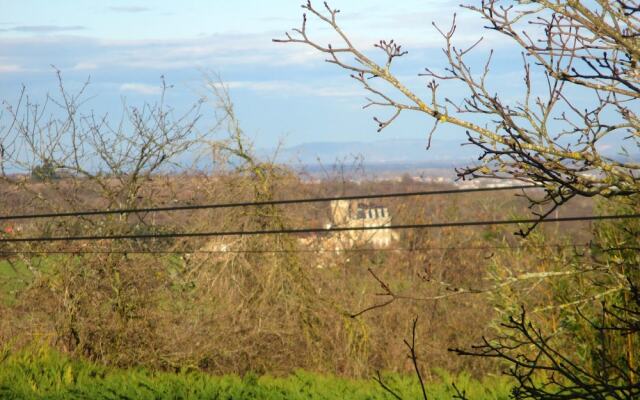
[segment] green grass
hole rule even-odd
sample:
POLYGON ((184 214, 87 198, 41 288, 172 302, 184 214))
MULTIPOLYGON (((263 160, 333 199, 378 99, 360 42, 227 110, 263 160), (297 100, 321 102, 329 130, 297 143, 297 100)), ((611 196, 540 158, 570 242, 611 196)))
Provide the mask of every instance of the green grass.
MULTIPOLYGON (((33 346, 18 352, 0 351, 0 398, 5 399, 210 399, 230 400, 259 399, 275 400, 280 399, 360 399, 365 400, 394 399, 372 380, 354 380, 300 371, 285 377, 262 376, 248 375, 244 377, 234 376, 214 376, 199 372, 183 372, 175 373, 150 371, 143 369, 118 369, 101 366, 86 361, 72 359, 48 348, 33 346)), ((471 400, 508 399, 509 385, 504 378, 489 378, 483 381, 476 381, 466 376, 451 377, 443 375, 440 383, 429 384, 427 388, 430 399, 451 399, 454 393, 450 385, 452 380, 467 393, 471 400)), ((411 376, 390 375, 386 377, 387 384, 394 388, 404 399, 419 399, 421 395, 416 380, 411 376)))
POLYGON ((16 262, 10 263, 4 260, 0 260, 0 304, 10 305, 15 301, 15 297, 18 292, 29 284, 33 280, 33 275, 24 262, 16 262))

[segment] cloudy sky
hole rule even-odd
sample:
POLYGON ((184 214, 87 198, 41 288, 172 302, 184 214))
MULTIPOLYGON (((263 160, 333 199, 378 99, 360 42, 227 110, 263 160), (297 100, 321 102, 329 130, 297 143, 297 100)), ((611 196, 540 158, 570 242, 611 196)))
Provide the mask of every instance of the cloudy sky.
MULTIPOLYGON (((367 141, 392 138, 425 139, 432 123, 419 115, 408 115, 378 135, 371 111, 360 109, 365 103, 363 91, 343 71, 323 62, 323 57, 304 46, 272 43, 272 39, 283 37, 284 32, 300 24, 302 12, 299 0, 246 1, 196 0, 82 1, 72 0, 0 0, 0 99, 14 102, 23 83, 35 100, 56 91, 57 84, 53 66, 61 70, 67 87, 73 89, 90 77, 87 108, 117 114, 124 98, 129 105, 158 99, 162 75, 172 87, 169 98, 176 109, 186 108, 203 94, 203 73, 218 73, 229 86, 243 126, 259 147, 273 147, 281 138, 289 146, 312 142, 335 141, 367 141)), ((479 49, 478 59, 491 48, 499 49, 494 66, 494 79, 499 90, 519 85, 519 54, 502 39, 482 30, 482 22, 474 14, 458 9, 459 0, 375 0, 359 1, 335 0, 331 4, 341 10, 339 22, 359 46, 369 49, 380 39, 396 39, 410 52, 396 67, 396 73, 415 91, 425 95, 424 81, 416 75, 426 66, 443 68, 442 42, 431 23, 449 24, 454 11, 458 11, 459 25, 457 40, 460 45, 471 43, 482 35, 486 36, 485 46, 479 49)), ((456 153, 463 132, 443 130, 436 138, 435 153, 456 153)), ((321 42, 331 40, 330 32, 311 20, 309 28, 321 42)))

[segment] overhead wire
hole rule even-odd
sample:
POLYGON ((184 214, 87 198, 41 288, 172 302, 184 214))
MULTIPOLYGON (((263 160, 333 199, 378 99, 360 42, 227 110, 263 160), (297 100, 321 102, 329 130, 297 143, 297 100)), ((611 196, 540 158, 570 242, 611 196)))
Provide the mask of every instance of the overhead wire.
POLYGON ((0 220, 14 220, 71 217, 122 214, 166 212, 178 211, 248 207, 259 207, 277 205, 286 205, 345 200, 358 200, 423 196, 500 191, 539 188, 539 185, 519 185, 514 186, 475 188, 468 188, 422 191, 371 194, 365 195, 354 195, 290 199, 259 201, 202 204, 167 206, 163 207, 129 208, 97 210, 39 213, 8 215, 0 215, 0 220))
POLYGON ((337 232, 385 230, 428 229, 444 228, 449 227, 454 228, 461 227, 507 225, 561 222, 614 220, 625 219, 635 219, 640 218, 640 214, 615 214, 613 215, 598 215, 567 217, 559 217, 542 219, 536 218, 528 218, 501 220, 468 221, 410 224, 374 226, 357 226, 353 227, 335 226, 326 228, 316 227, 281 229, 249 230, 199 232, 185 232, 138 234, 97 235, 75 236, 51 236, 29 237, 0 237, 0 243, 80 241, 113 240, 156 239, 179 238, 234 236, 245 236, 287 234, 324 233, 337 232))
POLYGON ((70 254, 74 255, 91 254, 164 254, 168 255, 177 254, 253 254, 287 253, 343 253, 378 252, 415 252, 438 251, 460 251, 483 250, 516 250, 530 248, 579 248, 590 247, 592 243, 587 242, 583 243, 573 243, 535 244, 518 245, 512 246, 508 245, 480 246, 427 246, 407 247, 395 248, 391 247, 385 248, 356 248, 322 249, 318 248, 310 249, 237 249, 215 250, 189 249, 176 249, 170 250, 148 249, 139 250, 133 249, 115 249, 111 250, 107 249, 75 249, 53 250, 27 250, 23 251, 17 250, 0 250, 0 255, 4 255, 27 254, 31 255, 70 254))

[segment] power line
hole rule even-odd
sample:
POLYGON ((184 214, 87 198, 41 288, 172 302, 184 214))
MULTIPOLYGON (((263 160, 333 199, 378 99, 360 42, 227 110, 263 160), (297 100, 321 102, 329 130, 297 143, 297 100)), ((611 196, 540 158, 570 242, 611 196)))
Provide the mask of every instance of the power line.
POLYGON ((527 189, 539 187, 535 185, 521 185, 519 186, 457 189, 390 193, 382 194, 358 195, 327 197, 321 197, 301 199, 291 199, 262 201, 206 204, 143 208, 131 208, 107 210, 93 210, 52 213, 26 214, 10 215, 0 216, 0 220, 40 219, 45 218, 87 216, 119 214, 144 213, 209 209, 231 208, 242 207, 257 207, 274 205, 297 204, 332 201, 339 200, 349 200, 389 198, 394 198, 416 196, 424 196, 482 192, 527 189))
POLYGON ((244 249, 214 250, 185 249, 173 250, 126 250, 122 249, 108 250, 91 250, 79 249, 75 250, 71 249, 61 250, 32 250, 22 251, 18 250, 4 251, 0 250, 0 255, 12 254, 27 254, 31 255, 50 254, 71 254, 75 255, 88 254, 228 254, 245 254, 284 253, 331 253, 386 252, 416 252, 435 251, 442 250, 447 251, 451 250, 458 251, 481 250, 513 250, 529 248, 581 248, 591 246, 591 243, 565 243, 561 244, 522 245, 512 246, 507 245, 497 246, 447 246, 425 247, 381 248, 357 248, 335 249, 299 249, 289 250, 285 249, 257 250, 244 249))
POLYGON ((33 242, 76 241, 115 240, 150 239, 232 236, 242 236, 286 234, 320 233, 354 231, 422 229, 429 229, 451 227, 510 225, 519 224, 561 222, 627 219, 635 219, 640 218, 640 214, 623 214, 619 215, 581 216, 575 217, 560 217, 544 219, 530 218, 526 219, 471 221, 449 222, 422 224, 412 224, 377 226, 340 227, 318 228, 271 229, 265 230, 197 232, 157 233, 147 234, 99 235, 75 236, 32 237, 16 238, 0 238, 0 243, 33 242))

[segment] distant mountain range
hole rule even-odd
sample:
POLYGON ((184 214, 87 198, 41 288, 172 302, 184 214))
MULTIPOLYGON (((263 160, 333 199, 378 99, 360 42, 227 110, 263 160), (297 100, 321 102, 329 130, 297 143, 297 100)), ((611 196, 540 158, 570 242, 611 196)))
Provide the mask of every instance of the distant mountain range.
MULTIPOLYGON (((329 168, 335 164, 351 165, 355 163, 364 165, 368 171, 376 171, 401 172, 429 169, 447 170, 452 171, 456 167, 462 167, 471 165, 475 163, 479 154, 478 148, 472 145, 462 146, 460 142, 452 139, 436 141, 428 151, 426 147, 427 141, 426 139, 391 139, 372 141, 330 142, 312 142, 279 149, 274 161, 294 166, 301 166, 310 171, 329 168)), ((640 160, 640 153, 635 152, 627 158, 620 155, 617 146, 603 146, 602 154, 615 159, 640 160)), ((275 149, 259 149, 258 154, 266 158, 273 159, 275 149)))
MULTIPOLYGON (((430 150, 426 150, 426 139, 389 139, 385 140, 366 142, 317 142, 307 143, 291 147, 280 149, 277 155, 276 161, 289 164, 315 165, 320 163, 326 165, 338 162, 350 163, 357 159, 361 160, 364 165, 421 164, 436 167, 445 167, 460 166, 473 160, 476 150, 470 146, 460 146, 456 143, 452 142, 439 143, 430 150)), ((270 152, 262 150, 262 154, 266 155, 270 152)))

